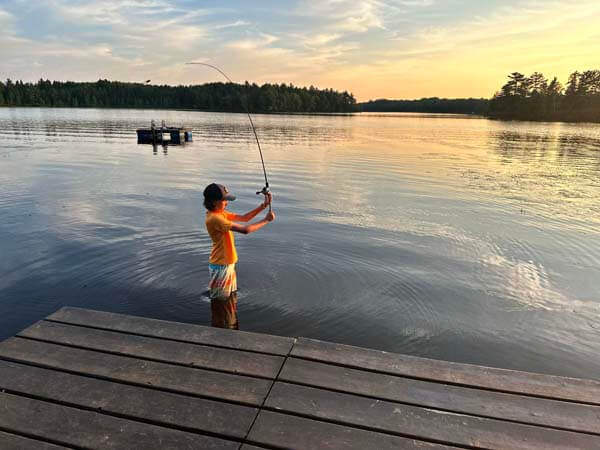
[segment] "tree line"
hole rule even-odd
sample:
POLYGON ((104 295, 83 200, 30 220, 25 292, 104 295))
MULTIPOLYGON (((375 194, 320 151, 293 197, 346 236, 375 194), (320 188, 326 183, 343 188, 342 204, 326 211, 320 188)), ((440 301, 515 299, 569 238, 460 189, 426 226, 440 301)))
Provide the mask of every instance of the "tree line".
POLYGON ((270 113, 289 112, 322 113, 343 113, 356 111, 356 101, 353 95, 347 91, 339 92, 332 89, 318 89, 314 87, 296 87, 291 84, 264 84, 210 83, 184 86, 152 85, 104 80, 93 82, 65 82, 45 80, 41 79, 35 83, 19 81, 14 82, 9 79, 0 83, 0 106, 92 107, 135 108, 157 108, 190 109, 229 112, 245 112, 246 104, 250 111, 270 113))
POLYGON ((185 86, 152 85, 104 80, 93 82, 62 82, 41 79, 35 83, 7 80, 0 83, 0 106, 96 107, 189 109, 230 112, 243 112, 247 106, 251 112, 278 113, 291 112, 308 113, 391 112, 455 113, 488 115, 494 118, 503 119, 600 122, 600 70, 587 70, 582 72, 572 72, 565 88, 556 77, 549 81, 539 71, 527 76, 519 72, 511 73, 502 88, 489 100, 481 98, 451 99, 433 97, 416 100, 397 100, 379 99, 358 104, 351 93, 312 87, 296 87, 291 84, 210 83, 185 86))
POLYGON ((434 113, 478 114, 487 114, 488 108, 489 100, 481 98, 451 99, 433 97, 414 100, 393 100, 383 99, 373 100, 362 103, 358 103, 358 110, 365 112, 411 112, 434 113))
POLYGON ((493 97, 490 102, 489 115, 494 118, 507 119, 555 121, 590 122, 600 122, 600 70, 587 70, 582 72, 576 71, 570 74, 565 88, 555 76, 550 82, 546 79, 542 73, 536 72, 528 76, 516 71, 510 74, 506 83, 493 97))

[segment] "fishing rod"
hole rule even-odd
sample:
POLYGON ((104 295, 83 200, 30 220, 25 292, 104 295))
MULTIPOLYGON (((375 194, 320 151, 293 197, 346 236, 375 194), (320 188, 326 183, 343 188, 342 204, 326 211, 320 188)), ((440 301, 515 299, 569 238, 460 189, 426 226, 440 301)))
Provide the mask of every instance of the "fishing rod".
MULTIPOLYGON (((246 94, 246 102, 241 102, 244 103, 245 109, 255 137, 259 152, 261 160, 265 182, 265 186, 261 190, 256 192, 257 195, 261 194, 265 195, 270 192, 264 160, 262 151, 258 136, 251 116, 249 111, 248 104, 248 98, 246 94)), ((222 70, 215 66, 207 63, 199 62, 187 62, 186 65, 201 65, 212 68, 217 71, 225 77, 230 83, 235 84, 222 70)), ((269 211, 271 211, 271 204, 269 204, 269 211)))

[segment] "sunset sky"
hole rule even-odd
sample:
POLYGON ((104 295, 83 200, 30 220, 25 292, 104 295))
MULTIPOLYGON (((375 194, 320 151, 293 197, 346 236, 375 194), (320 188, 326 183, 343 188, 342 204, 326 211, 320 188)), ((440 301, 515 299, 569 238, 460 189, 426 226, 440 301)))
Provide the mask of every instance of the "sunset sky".
POLYGON ((10 78, 31 81, 39 79, 93 81, 102 78, 126 81, 144 81, 151 78, 153 83, 185 84, 221 81, 219 74, 201 66, 185 66, 186 61, 202 61, 217 65, 236 81, 281 82, 351 91, 360 102, 377 98, 464 97, 490 97, 504 82, 508 73, 542 71, 547 77, 556 76, 564 83, 572 70, 600 69, 600 0, 561 1, 503 0, 342 0, 276 1, 112 0, 93 1, 85 0, 0 0, 0 79, 10 78))

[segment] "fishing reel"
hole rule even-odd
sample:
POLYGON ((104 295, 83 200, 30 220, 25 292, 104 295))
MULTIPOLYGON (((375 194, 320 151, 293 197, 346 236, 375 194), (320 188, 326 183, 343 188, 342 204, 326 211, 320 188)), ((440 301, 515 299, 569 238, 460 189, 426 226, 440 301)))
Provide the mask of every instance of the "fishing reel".
POLYGON ((268 186, 264 186, 261 191, 257 191, 256 194, 257 195, 261 194, 266 195, 271 192, 268 186))
MULTIPOLYGON (((256 193, 257 195, 262 194, 266 196, 266 195, 270 193, 270 190, 268 184, 264 186, 261 191, 257 191, 256 193)), ((269 204, 269 213, 272 209, 272 207, 270 203, 269 204)))

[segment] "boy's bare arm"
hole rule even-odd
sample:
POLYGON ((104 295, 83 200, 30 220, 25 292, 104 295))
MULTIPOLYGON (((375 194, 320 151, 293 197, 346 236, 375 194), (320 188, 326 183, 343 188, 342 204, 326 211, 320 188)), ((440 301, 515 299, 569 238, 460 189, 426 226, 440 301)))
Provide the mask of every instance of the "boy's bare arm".
POLYGON ((256 208, 243 215, 238 215, 236 214, 231 217, 231 220, 241 222, 247 222, 251 220, 259 213, 263 210, 271 203, 272 199, 272 193, 266 193, 264 202, 256 208))
POLYGON ((248 225, 242 225, 234 222, 231 226, 231 231, 243 234, 248 234, 256 231, 275 219, 275 214, 272 212, 268 212, 264 219, 248 225))
POLYGON ((239 222, 247 222, 251 220, 259 213, 263 210, 265 209, 265 207, 263 203, 256 208, 243 215, 238 215, 236 214, 231 217, 231 220, 239 222))

